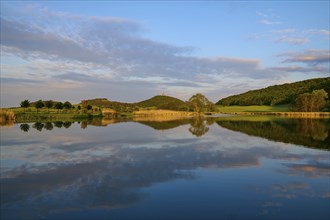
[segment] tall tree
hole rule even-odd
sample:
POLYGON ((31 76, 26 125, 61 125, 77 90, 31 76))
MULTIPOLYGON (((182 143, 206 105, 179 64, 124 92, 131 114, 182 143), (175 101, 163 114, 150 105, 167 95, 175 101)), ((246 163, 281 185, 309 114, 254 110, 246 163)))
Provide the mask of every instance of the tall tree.
POLYGON ((26 108, 30 106, 30 104, 29 100, 25 100, 21 102, 20 105, 21 107, 26 108))
POLYGON ((188 102, 193 108, 195 112, 200 113, 206 111, 213 111, 215 109, 214 104, 207 99, 203 94, 199 93, 197 93, 190 98, 188 102))
POLYGON ((60 109, 63 109, 63 103, 61 102, 57 102, 54 107, 58 110, 58 113, 60 109))
POLYGON ((63 103, 63 108, 67 109, 71 109, 72 108, 72 104, 68 101, 67 101, 63 103))
POLYGON ((44 102, 46 108, 47 106, 48 110, 49 112, 49 109, 53 107, 54 103, 52 100, 48 100, 44 102))
MULTIPOLYGON (((22 107, 25 109, 29 107, 30 105, 30 104, 29 100, 25 100, 21 102, 20 105, 22 107)), ((24 111, 25 111, 25 110, 24 109, 24 111)))
POLYGON ((328 97, 328 96, 327 92, 323 89, 319 90, 315 90, 311 93, 306 93, 298 95, 296 99, 295 98, 294 108, 296 111, 307 112, 314 112, 322 110, 325 106, 326 104, 326 100, 328 97))
POLYGON ((92 106, 88 104, 86 108, 87 108, 88 111, 93 109, 93 107, 92 106))
POLYGON ((323 109, 325 107, 327 98, 328 98, 328 93, 323 89, 319 90, 314 90, 312 93, 313 99, 313 103, 314 109, 315 111, 319 111, 323 109))
POLYGON ((36 109, 37 107, 37 111, 38 113, 38 109, 45 107, 44 106, 44 104, 42 100, 38 100, 35 104, 36 109))

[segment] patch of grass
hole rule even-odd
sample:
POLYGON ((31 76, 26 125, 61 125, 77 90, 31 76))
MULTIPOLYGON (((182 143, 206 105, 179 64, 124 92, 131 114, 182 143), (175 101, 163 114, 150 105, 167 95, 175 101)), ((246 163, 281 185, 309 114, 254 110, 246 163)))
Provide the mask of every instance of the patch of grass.
POLYGON ((280 119, 278 117, 266 115, 229 115, 227 116, 220 117, 215 119, 218 121, 248 121, 252 122, 256 121, 258 122, 271 121, 276 119, 280 119))
POLYGON ((85 110, 69 109, 71 110, 65 109, 60 110, 54 109, 49 109, 45 108, 39 109, 38 110, 34 107, 24 108, 17 107, 19 108, 16 108, 2 109, 2 111, 9 111, 13 113, 16 118, 16 122, 25 122, 34 121, 47 120, 51 121, 56 120, 82 119, 86 119, 94 117, 101 117, 102 115, 100 111, 89 111, 85 110))
POLYGON ((243 112, 288 112, 290 111, 290 107, 289 105, 285 105, 267 106, 264 105, 260 106, 223 106, 217 105, 216 107, 218 112, 224 113, 243 112))

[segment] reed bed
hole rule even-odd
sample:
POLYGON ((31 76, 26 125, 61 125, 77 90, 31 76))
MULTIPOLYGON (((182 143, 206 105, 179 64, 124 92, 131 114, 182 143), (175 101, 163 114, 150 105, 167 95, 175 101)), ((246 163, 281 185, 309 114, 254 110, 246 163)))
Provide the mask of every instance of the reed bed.
POLYGON ((16 119, 14 112, 7 110, 0 109, 0 125, 4 125, 13 124, 15 121, 15 117, 16 119))
POLYGON ((192 117, 196 115, 196 113, 190 112, 177 111, 165 110, 139 110, 141 111, 137 111, 133 112, 133 119, 136 121, 159 121, 159 122, 163 121, 167 121, 176 120, 189 117, 192 117))

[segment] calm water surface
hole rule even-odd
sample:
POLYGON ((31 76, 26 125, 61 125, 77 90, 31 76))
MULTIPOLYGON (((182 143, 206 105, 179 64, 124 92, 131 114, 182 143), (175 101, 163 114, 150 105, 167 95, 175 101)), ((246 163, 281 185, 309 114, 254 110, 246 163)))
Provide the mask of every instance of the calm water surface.
POLYGON ((223 118, 197 118, 178 121, 167 121, 163 122, 148 120, 115 123, 115 121, 20 123, 1 128, 1 219, 330 219, 330 191, 330 135, 329 120, 307 119, 223 118))

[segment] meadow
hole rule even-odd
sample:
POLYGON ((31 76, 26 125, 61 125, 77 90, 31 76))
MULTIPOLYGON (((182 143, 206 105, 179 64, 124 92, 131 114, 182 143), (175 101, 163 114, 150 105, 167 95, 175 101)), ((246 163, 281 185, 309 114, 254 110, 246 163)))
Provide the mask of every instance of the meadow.
POLYGON ((218 112, 223 113, 243 112, 289 112, 290 110, 290 105, 281 105, 271 106, 267 105, 255 106, 226 106, 216 105, 216 108, 218 112))
POLYGON ((51 121, 56 120, 60 120, 81 119, 93 117, 102 117, 101 111, 97 110, 92 110, 86 111, 88 110, 68 109, 63 109, 57 110, 59 109, 45 108, 37 109, 34 107, 23 108, 21 107, 17 107, 15 108, 10 108, 2 109, 2 111, 11 112, 11 114, 14 114, 16 123, 17 122, 25 122, 45 120, 51 121))

